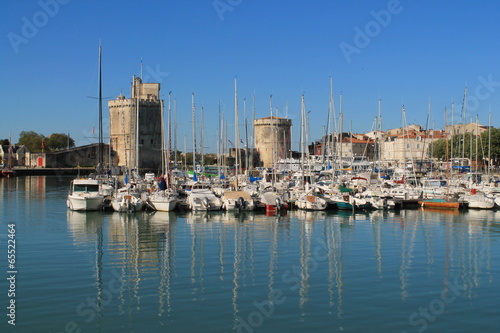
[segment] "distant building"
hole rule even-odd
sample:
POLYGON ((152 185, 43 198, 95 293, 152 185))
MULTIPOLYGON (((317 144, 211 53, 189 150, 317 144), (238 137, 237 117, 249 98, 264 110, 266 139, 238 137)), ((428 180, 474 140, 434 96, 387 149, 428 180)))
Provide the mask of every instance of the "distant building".
POLYGON ((8 165, 9 161, 9 157, 11 160, 11 166, 24 166, 28 157, 29 153, 29 149, 24 145, 18 145, 12 144, 14 145, 0 145, 0 164, 8 165))
MULTIPOLYGON (((253 148, 249 148, 247 149, 243 148, 239 148, 239 154, 238 158, 240 162, 239 169, 246 169, 247 163, 248 158, 248 168, 251 169, 259 166, 258 163, 260 159, 257 149, 253 148)), ((236 158, 236 148, 229 148, 229 156, 225 164, 232 167, 235 166, 236 158)))
MULTIPOLYGON (((63 168, 86 167, 95 167, 98 159, 99 147, 98 143, 91 144, 53 152, 43 153, 30 153, 26 165, 27 167, 48 168, 63 168)), ((102 147, 103 151, 104 166, 109 162, 109 145, 103 143, 102 147)))
POLYGON ((467 133, 471 133, 474 135, 479 135, 484 132, 488 130, 489 126, 482 125, 476 122, 472 122, 467 124, 462 124, 448 125, 445 127, 445 131, 449 137, 453 136, 454 135, 467 133))
POLYGON ((393 135, 388 135, 382 145, 382 160, 389 161, 400 161, 400 162, 412 159, 427 159, 431 157, 430 148, 433 142, 447 137, 446 133, 440 130, 418 131, 406 128, 404 131, 397 131, 391 130, 387 133, 400 133, 393 135))
POLYGON ((387 130, 387 136, 394 136, 410 132, 410 131, 414 132, 418 132, 418 133, 422 132, 422 126, 415 124, 410 124, 405 127, 401 128, 396 128, 387 130))
POLYGON ((121 94, 114 100, 108 101, 110 117, 110 142, 112 150, 116 152, 115 156, 111 159, 111 165, 116 166, 125 166, 131 169, 136 168, 143 170, 158 170, 161 166, 161 146, 163 135, 163 129, 161 125, 163 100, 159 99, 160 87, 160 83, 143 83, 140 78, 134 76, 131 91, 131 98, 127 99, 121 94))
POLYGON ((255 147, 257 150, 263 165, 263 167, 272 167, 274 162, 280 159, 289 157, 291 150, 291 132, 292 120, 273 116, 263 118, 254 120, 255 136, 255 147))
POLYGON ((309 153, 316 155, 324 155, 328 157, 332 155, 346 157, 364 157, 368 160, 373 160, 375 149, 375 141, 366 135, 358 134, 342 133, 341 137, 342 137, 340 144, 338 142, 338 136, 335 137, 331 135, 323 136, 322 140, 314 142, 309 146, 309 153), (329 147, 333 145, 333 147, 329 147))

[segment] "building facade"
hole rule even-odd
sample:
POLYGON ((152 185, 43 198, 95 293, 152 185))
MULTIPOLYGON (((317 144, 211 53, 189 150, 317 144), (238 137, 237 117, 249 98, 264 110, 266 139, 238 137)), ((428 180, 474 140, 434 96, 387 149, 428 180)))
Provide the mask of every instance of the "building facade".
POLYGON ((11 167, 18 166, 24 166, 26 163, 27 157, 29 154, 29 149, 24 145, 19 145, 0 145, 0 164, 7 166, 10 164, 11 167))
POLYGON ((489 126, 482 125, 476 122, 472 122, 467 124, 463 124, 447 125, 445 128, 446 134, 447 132, 448 137, 452 137, 454 135, 467 133, 471 133, 474 135, 479 135, 484 132, 488 130, 489 126))
POLYGON ((397 135, 387 136, 382 145, 381 156, 383 161, 404 162, 404 161, 413 160, 426 159, 430 158, 432 154, 431 149, 433 143, 440 139, 444 139, 447 137, 445 131, 433 131, 435 130, 425 131, 406 130, 397 135))
POLYGON ((143 83, 141 79, 134 76, 131 91, 131 98, 126 98, 121 94, 114 100, 108 101, 110 117, 110 142, 111 148, 115 153, 111 161, 111 165, 116 166, 124 166, 130 169, 151 170, 159 170, 161 166, 161 155, 163 133, 162 118, 163 100, 159 98, 160 88, 160 83, 143 83))
POLYGON ((103 165, 100 167, 104 167, 108 162, 110 154, 109 149, 109 145, 103 144, 100 148, 98 143, 95 143, 81 146, 54 152, 43 153, 41 152, 29 154, 25 166, 33 168, 64 168, 87 167, 95 167, 98 160, 99 149, 103 150, 103 165))
POLYGON ((263 118, 254 120, 255 138, 255 146, 258 152, 263 167, 273 167, 273 163, 283 158, 287 158, 291 152, 291 129, 292 123, 291 119, 289 119, 273 116, 263 118))

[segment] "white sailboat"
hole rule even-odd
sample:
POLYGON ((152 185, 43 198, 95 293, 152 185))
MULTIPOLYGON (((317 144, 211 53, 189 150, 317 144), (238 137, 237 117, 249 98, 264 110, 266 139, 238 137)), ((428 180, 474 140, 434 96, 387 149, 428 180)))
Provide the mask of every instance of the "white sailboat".
MULTIPOLYGON (((147 202, 148 206, 157 211, 171 211, 175 209, 179 201, 177 191, 173 190, 171 186, 170 172, 171 132, 170 120, 171 118, 171 92, 169 92, 168 111, 167 119, 168 125, 168 149, 165 157, 163 140, 162 143, 162 164, 164 164, 165 174, 160 180, 158 184, 158 189, 151 194, 147 202)), ((162 124, 161 128, 163 129, 163 101, 162 104, 162 124)))
POLYGON ((306 167, 304 160, 306 152, 306 142, 305 133, 307 133, 308 124, 305 112, 305 100, 304 95, 302 95, 301 112, 301 165, 300 188, 297 190, 299 194, 297 199, 295 202, 297 208, 305 210, 325 210, 327 206, 327 202, 320 194, 319 188, 314 187, 310 188, 309 183, 305 184, 305 178, 306 170, 308 171, 307 176, 312 182, 315 176, 309 172, 309 158, 308 161, 308 166, 306 167))
POLYGON ((144 207, 144 202, 141 197, 141 193, 140 189, 138 189, 136 184, 131 184, 129 183, 115 191, 113 198, 111 200, 111 205, 114 211, 119 212, 136 212, 141 211, 144 207))
POLYGON ((317 191, 312 190, 303 194, 297 199, 295 203, 297 208, 305 210, 326 210, 328 203, 317 191))
POLYGON ((487 196, 482 192, 477 191, 474 189, 472 189, 470 194, 466 195, 460 197, 460 200, 466 203, 467 203, 468 208, 475 209, 493 209, 495 206, 495 199, 491 198, 487 196))

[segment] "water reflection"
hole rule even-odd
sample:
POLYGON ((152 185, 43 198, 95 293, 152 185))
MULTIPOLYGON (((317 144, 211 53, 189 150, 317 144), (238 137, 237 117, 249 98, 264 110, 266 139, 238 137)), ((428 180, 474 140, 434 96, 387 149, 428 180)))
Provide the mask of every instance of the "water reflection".
MULTIPOLYGON (((500 227, 494 222, 500 217, 496 211, 469 211, 460 215, 426 210, 409 210, 399 212, 348 213, 292 211, 285 216, 267 216, 257 213, 214 212, 186 213, 164 212, 129 214, 67 211, 68 229, 75 245, 91 244, 95 249, 96 298, 102 300, 102 273, 110 268, 117 271, 121 278, 116 307, 120 315, 132 318, 144 308, 154 307, 158 318, 173 318, 188 310, 187 303, 210 304, 215 309, 230 309, 231 317, 227 330, 236 327, 239 319, 247 316, 255 300, 271 300, 277 291, 283 291, 289 301, 285 307, 305 320, 312 315, 312 309, 323 305, 332 310, 327 313, 342 321, 353 307, 345 307, 346 302, 352 302, 353 288, 363 287, 345 285, 346 268, 353 265, 348 258, 362 269, 364 282, 368 285, 382 281, 397 294, 402 305, 413 298, 421 286, 431 282, 447 291, 447 282, 458 276, 466 298, 474 299, 476 290, 486 283, 492 285, 492 239, 500 233, 500 227), (362 255, 353 258, 353 249, 362 255), (397 265, 396 274, 391 268, 397 265)), ((103 304, 98 303, 99 314, 103 304)))

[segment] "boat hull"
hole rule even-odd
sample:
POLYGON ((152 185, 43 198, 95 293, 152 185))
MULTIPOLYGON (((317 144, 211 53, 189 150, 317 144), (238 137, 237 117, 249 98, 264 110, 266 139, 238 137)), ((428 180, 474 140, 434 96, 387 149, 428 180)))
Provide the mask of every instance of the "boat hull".
POLYGON ((495 206, 495 202, 493 201, 491 202, 487 201, 483 201, 475 202, 472 201, 468 202, 468 208, 475 209, 493 209, 495 206))
POLYGON ((70 210, 79 211, 94 211, 102 209, 104 198, 103 196, 88 197, 76 196, 68 196, 67 202, 67 206, 70 210))
POLYGON ((15 171, 14 171, 11 169, 3 169, 1 173, 2 173, 3 176, 8 178, 11 177, 15 176, 15 171))
POLYGON ((111 205, 114 211, 119 212, 135 212, 140 211, 142 210, 144 206, 144 202, 138 198, 134 196, 130 195, 126 195, 124 196, 119 198, 115 198, 111 200, 111 205))
POLYGON ((325 199, 314 197, 316 196, 306 196, 308 197, 298 199, 295 204, 296 204, 297 208, 304 210, 314 210, 318 211, 321 210, 325 210, 327 206, 327 203, 325 199))
POLYGON ((175 200, 150 200, 151 205, 153 206, 154 210, 159 211, 163 211, 167 212, 172 211, 177 207, 177 201, 175 200))
POLYGON ((458 202, 438 201, 428 200, 430 201, 421 200, 423 201, 418 201, 418 204, 423 208, 444 209, 459 209, 460 207, 460 203, 458 202))

